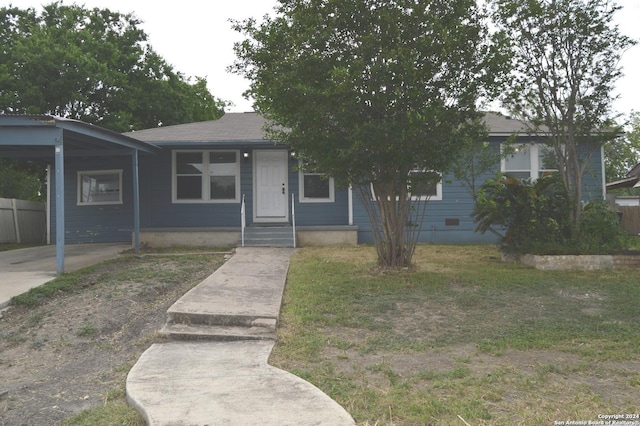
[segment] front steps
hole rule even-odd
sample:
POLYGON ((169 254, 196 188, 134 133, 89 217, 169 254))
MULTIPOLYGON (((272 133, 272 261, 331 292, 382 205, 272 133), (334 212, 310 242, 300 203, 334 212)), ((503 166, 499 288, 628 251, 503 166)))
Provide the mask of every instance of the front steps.
MULTIPOLYGON (((254 225, 245 228, 244 245, 246 247, 294 247, 293 228, 291 225, 270 225, 258 226, 254 225)), ((241 240, 238 245, 242 245, 241 240)))
POLYGON ((167 321, 159 333, 169 338, 179 340, 197 340, 220 341, 245 340, 275 340, 277 320, 280 310, 290 257, 295 249, 258 247, 244 248, 239 247, 231 258, 207 278, 176 301, 167 311, 167 321))

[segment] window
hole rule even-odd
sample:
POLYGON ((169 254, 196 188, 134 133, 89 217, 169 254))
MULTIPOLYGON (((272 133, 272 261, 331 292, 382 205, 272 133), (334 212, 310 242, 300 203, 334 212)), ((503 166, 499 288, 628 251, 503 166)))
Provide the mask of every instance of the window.
POLYGON ((503 172, 519 179, 529 179, 536 180, 541 176, 558 171, 554 164, 553 156, 554 154, 552 148, 542 144, 531 144, 529 145, 523 145, 515 148, 514 152, 506 157, 502 162, 502 172, 503 172))
POLYGON ((78 188, 77 205, 95 205, 122 204, 122 170, 103 170, 101 171, 81 171, 77 172, 78 188))
POLYGON ((299 173, 300 189, 299 197, 301 202, 334 202, 335 198, 334 182, 333 178, 321 173, 308 173, 300 169, 299 173))
POLYGON ((173 192, 173 202, 238 202, 240 197, 240 174, 239 151, 174 151, 173 161, 174 167, 173 192))
MULTIPOLYGON (((410 183, 408 189, 412 200, 418 200, 422 201, 426 200, 433 201, 438 201, 442 200, 442 177, 441 173, 416 169, 415 169, 410 172, 410 177, 415 176, 423 175, 421 179, 414 183, 410 183)), ((372 184, 371 187, 371 192, 374 200, 376 197, 372 184)))
POLYGON ((531 178, 531 160, 530 149, 523 147, 515 148, 514 152, 506 157, 503 161, 503 172, 504 172, 518 179, 526 179, 531 178))
POLYGON ((429 175, 422 178, 426 179, 411 184, 409 190, 413 199, 424 200, 442 200, 442 182, 441 175, 437 172, 417 170, 412 170, 409 176, 429 175))

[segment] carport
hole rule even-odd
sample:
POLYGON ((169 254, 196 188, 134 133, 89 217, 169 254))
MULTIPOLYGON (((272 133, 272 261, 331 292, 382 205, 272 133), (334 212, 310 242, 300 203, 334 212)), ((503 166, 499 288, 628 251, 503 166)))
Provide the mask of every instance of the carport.
POLYGON ((55 182, 55 188, 49 188, 52 199, 56 200, 55 206, 56 262, 56 274, 64 273, 65 222, 64 191, 64 159, 72 157, 93 157, 130 156, 132 161, 133 179, 133 244, 137 253, 140 245, 140 236, 139 157, 140 153, 154 153, 160 149, 155 146, 103 128, 79 121, 47 115, 0 115, 0 157, 21 159, 53 165, 52 172, 55 182))

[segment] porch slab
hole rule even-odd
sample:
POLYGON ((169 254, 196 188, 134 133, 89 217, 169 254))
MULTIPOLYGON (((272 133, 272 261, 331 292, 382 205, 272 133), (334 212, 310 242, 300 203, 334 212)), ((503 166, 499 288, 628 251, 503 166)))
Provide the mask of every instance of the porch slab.
MULTIPOLYGON (((56 245, 41 246, 0 252, 0 308, 5 307, 9 304, 11 298, 26 292, 32 288, 42 285, 56 278, 56 245)), ((107 260, 117 257, 119 253, 131 248, 131 244, 121 243, 101 243, 99 244, 71 244, 65 245, 65 272, 71 272, 107 260)))

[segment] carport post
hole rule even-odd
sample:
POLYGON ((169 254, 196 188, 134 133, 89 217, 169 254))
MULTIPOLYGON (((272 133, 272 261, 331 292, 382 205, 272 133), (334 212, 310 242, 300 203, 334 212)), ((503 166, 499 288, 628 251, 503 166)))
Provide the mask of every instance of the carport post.
POLYGON ((133 159, 133 192, 134 220, 134 249, 135 253, 139 253, 140 245, 140 214, 139 191, 139 177, 138 150, 134 148, 132 157, 133 159))
POLYGON ((65 219, 64 196, 64 157, 62 129, 59 129, 59 134, 55 139, 55 143, 54 147, 55 153, 55 188, 56 210, 56 273, 60 274, 64 272, 64 257, 65 235, 65 219))

